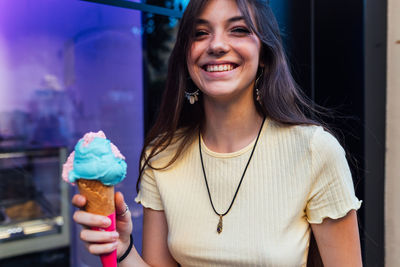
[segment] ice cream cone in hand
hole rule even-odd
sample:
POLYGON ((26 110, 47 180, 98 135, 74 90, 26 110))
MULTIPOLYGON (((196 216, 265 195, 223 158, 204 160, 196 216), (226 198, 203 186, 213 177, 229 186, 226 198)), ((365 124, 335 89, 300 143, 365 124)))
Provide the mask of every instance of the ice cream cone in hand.
POLYGON ((80 194, 86 197, 87 203, 85 207, 85 211, 92 213, 107 216, 115 212, 114 193, 114 186, 107 186, 96 180, 88 180, 82 178, 77 180, 77 183, 80 194))
MULTIPOLYGON (((97 133, 88 133, 79 141, 75 147, 75 151, 71 153, 63 167, 63 179, 72 184, 77 183, 80 193, 85 196, 87 201, 85 209, 88 212, 109 217, 112 223, 107 229, 94 228, 95 230, 110 231, 114 231, 116 226, 114 194, 114 185, 118 183, 125 178, 127 166, 124 157, 114 145, 107 139, 101 130, 97 133)), ((101 260, 104 267, 117 267, 117 259, 116 250, 108 254, 101 255, 101 260)))

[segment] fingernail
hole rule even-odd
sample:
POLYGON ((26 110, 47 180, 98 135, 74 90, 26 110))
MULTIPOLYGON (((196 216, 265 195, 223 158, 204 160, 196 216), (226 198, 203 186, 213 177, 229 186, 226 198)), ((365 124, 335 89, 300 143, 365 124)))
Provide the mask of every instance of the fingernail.
POLYGON ((117 239, 119 236, 118 232, 113 232, 111 233, 112 237, 112 238, 117 239))
POLYGON ((118 244, 119 243, 115 242, 112 244, 113 249, 116 249, 118 244))
POLYGON ((105 218, 101 221, 103 221, 104 225, 108 226, 112 223, 111 222, 109 218, 105 218))

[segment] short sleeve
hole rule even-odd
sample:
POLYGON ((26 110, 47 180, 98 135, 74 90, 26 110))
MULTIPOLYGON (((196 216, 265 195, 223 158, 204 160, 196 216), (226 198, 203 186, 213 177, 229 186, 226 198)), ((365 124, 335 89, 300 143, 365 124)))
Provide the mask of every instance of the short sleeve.
POLYGON ((359 201, 355 195, 351 173, 345 156, 345 152, 336 139, 329 133, 323 130, 321 126, 314 133, 311 142, 311 155, 312 173, 313 181, 306 209, 307 219, 309 223, 322 223, 323 219, 328 217, 333 219, 337 219, 343 217, 351 210, 357 210, 361 205, 361 201, 359 201))
POLYGON ((153 171, 149 166, 144 172, 141 179, 140 185, 139 192, 136 198, 135 197, 135 202, 140 203, 143 207, 148 208, 155 210, 164 210, 161 199, 160 195, 155 178, 154 177, 154 173, 153 171))

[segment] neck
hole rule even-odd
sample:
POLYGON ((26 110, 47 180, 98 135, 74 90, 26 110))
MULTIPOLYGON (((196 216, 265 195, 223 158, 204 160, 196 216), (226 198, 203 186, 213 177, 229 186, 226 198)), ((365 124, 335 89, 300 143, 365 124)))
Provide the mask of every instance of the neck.
POLYGON ((253 100, 251 99, 250 104, 238 103, 234 104, 220 105, 222 104, 214 105, 206 100, 204 104, 206 119, 202 132, 203 140, 206 146, 213 151, 223 153, 228 153, 237 151, 243 148, 252 142, 256 138, 261 126, 263 118, 256 110, 253 100))

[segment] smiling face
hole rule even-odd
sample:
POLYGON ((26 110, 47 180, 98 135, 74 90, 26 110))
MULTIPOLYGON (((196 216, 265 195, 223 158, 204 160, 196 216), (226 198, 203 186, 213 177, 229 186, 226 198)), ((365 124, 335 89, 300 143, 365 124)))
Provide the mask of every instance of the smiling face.
POLYGON ((236 98, 246 95, 252 99, 252 90, 259 65, 259 58, 261 43, 257 36, 251 32, 249 28, 246 24, 243 16, 234 0, 212 0, 207 3, 204 9, 198 17, 196 21, 195 35, 189 53, 187 63, 188 70, 193 81, 204 94, 205 101, 212 99, 220 101, 231 101, 236 98))

